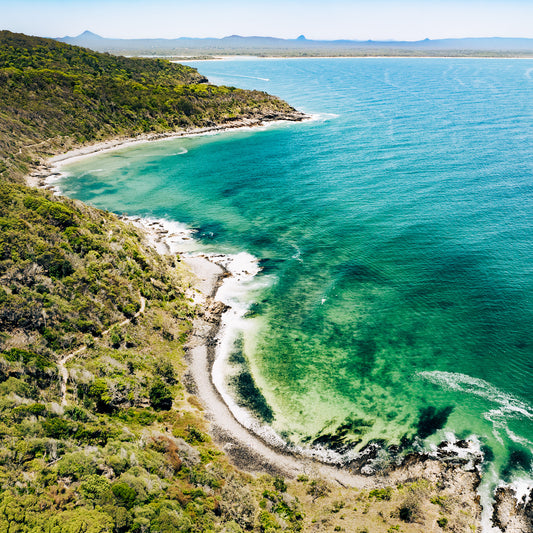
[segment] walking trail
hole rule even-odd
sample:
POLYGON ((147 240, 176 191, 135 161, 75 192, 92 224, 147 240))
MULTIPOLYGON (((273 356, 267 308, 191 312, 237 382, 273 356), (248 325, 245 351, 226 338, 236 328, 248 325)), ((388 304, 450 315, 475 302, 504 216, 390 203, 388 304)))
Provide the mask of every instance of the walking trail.
MULTIPOLYGON (((66 367, 66 363, 71 359, 83 352, 87 349, 87 345, 85 345, 64 356, 57 364, 61 378, 61 405, 67 405, 67 397, 66 399, 68 377, 69 377, 68 369, 66 367)), ((100 334, 102 337, 109 334, 114 327, 121 327, 131 322, 131 320, 136 318, 145 312, 146 302, 145 298, 141 296, 140 299, 141 305, 139 310, 133 317, 114 324, 100 334)))

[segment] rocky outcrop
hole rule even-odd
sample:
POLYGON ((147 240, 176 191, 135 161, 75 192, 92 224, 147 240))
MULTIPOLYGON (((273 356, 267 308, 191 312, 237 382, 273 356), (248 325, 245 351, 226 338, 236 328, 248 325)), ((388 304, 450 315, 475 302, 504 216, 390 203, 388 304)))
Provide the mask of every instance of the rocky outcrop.
POLYGON ((500 486, 496 491, 492 519, 494 526, 498 527, 503 533, 533 533, 533 490, 523 495, 519 496, 514 488, 510 486, 500 486))

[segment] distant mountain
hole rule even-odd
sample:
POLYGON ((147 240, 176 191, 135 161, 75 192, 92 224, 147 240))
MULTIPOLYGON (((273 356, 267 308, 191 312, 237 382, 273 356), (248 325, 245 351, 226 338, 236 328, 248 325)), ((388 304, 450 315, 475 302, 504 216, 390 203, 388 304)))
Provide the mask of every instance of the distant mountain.
POLYGON ((285 55, 323 55, 328 52, 337 55, 361 55, 381 53, 390 54, 395 52, 404 55, 421 55, 421 53, 433 53, 438 56, 447 50, 456 55, 483 55, 490 52, 509 54, 533 54, 533 39, 523 38, 476 38, 405 41, 310 40, 301 35, 295 39, 284 39, 265 36, 247 36, 233 35, 222 38, 194 38, 184 37, 173 39, 114 39, 104 38, 88 30, 75 37, 63 37, 56 40, 102 52, 156 55, 214 55, 226 53, 230 54, 285 55))

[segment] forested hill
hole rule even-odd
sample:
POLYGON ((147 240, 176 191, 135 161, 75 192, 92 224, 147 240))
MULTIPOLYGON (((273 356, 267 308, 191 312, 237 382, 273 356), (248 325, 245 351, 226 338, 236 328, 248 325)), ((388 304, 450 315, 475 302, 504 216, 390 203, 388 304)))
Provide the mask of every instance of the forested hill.
POLYGON ((20 177, 26 172, 31 161, 41 156, 65 150, 72 146, 118 136, 133 136, 141 133, 174 131, 180 129, 230 123, 243 118, 296 118, 295 110, 282 100, 259 91, 247 91, 231 87, 219 87, 211 85, 195 69, 159 59, 134 59, 103 54, 47 39, 0 31, 0 178, 20 177))

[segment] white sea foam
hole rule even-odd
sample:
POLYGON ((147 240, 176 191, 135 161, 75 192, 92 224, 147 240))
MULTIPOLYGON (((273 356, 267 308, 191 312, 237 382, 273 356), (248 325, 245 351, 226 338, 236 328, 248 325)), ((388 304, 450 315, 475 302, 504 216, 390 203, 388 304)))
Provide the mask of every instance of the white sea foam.
POLYGON ((291 257, 296 260, 300 262, 304 262, 303 261, 301 258, 301 252, 300 248, 296 245, 291 243, 291 245, 295 250, 295 252, 291 257))
MULTIPOLYGON (((503 443, 502 433, 506 434, 508 438, 527 447, 532 448, 533 443, 526 439, 515 434, 508 426, 508 419, 524 419, 533 420, 533 408, 525 402, 501 390, 484 380, 463 374, 439 371, 418 372, 418 376, 446 389, 473 395, 488 401, 496 406, 483 414, 484 418, 492 423, 494 436, 499 442, 503 443)), ((482 533, 501 533, 499 529, 492 525, 493 487, 501 483, 496 472, 492 470, 484 474, 482 483, 479 488, 479 492, 483 509, 482 518, 482 533)), ((529 495, 533 487, 531 479, 527 480, 517 478, 511 485, 517 496, 518 502, 529 495)))
POLYGON ((533 408, 525 402, 499 389, 486 381, 465 374, 439 371, 423 371, 416 375, 446 389, 476 396, 497 405, 482 415, 493 424, 495 437, 502 443, 500 431, 503 430, 511 440, 532 447, 533 443, 528 440, 518 436, 509 429, 507 419, 521 419, 526 418, 533 421, 533 408))
POLYGON ((330 113, 316 113, 308 115, 310 117, 309 121, 324 122, 337 118, 341 115, 338 114, 330 113))
POLYGON ((479 439, 476 435, 472 435, 465 439, 467 445, 465 448, 463 439, 461 439, 462 444, 458 445, 458 440, 456 435, 452 432, 446 432, 445 435, 444 447, 437 448, 437 445, 430 445, 430 453, 436 453, 438 449, 453 453, 454 456, 460 459, 471 459, 476 456, 479 457, 482 455, 481 446, 479 439))
POLYGON ((152 243, 158 252, 162 254, 169 254, 174 255, 182 253, 190 253, 197 252, 201 249, 200 245, 193 237, 195 230, 182 223, 166 219, 154 218, 151 217, 141 218, 137 216, 122 216, 123 219, 142 229, 149 228, 158 238, 152 243))
POLYGON ((239 75, 234 74, 230 75, 228 74, 224 76, 226 77, 230 77, 252 79, 269 82, 270 80, 269 78, 257 77, 253 76, 239 75))
POLYGON ((496 387, 484 380, 470 376, 465 374, 441 371, 421 371, 417 375, 433 383, 448 389, 475 395, 498 404, 509 413, 515 413, 533 420, 533 408, 528 404, 500 390, 496 387))
POLYGON ((60 196, 64 194, 62 189, 60 188, 59 184, 64 178, 69 177, 67 173, 61 171, 59 165, 54 165, 52 168, 52 173, 48 176, 47 176, 42 185, 44 189, 45 188, 49 189, 55 195, 60 196))
POLYGON ((167 154, 159 157, 173 157, 186 154, 188 153, 188 150, 185 148, 180 148, 180 151, 167 154))
POLYGON ((531 498, 531 494, 533 490, 533 483, 531 479, 518 478, 508 485, 514 490, 516 496, 517 504, 526 505, 530 502, 531 498))
POLYGON ((342 464, 348 461, 353 460, 371 452, 370 448, 362 452, 349 451, 343 454, 321 446, 304 447, 289 443, 270 426, 262 423, 249 411, 239 405, 228 391, 226 386, 227 368, 227 361, 234 348, 234 343, 239 333, 249 331, 255 327, 253 322, 244 318, 250 306, 250 293, 272 283, 272 278, 263 276, 259 279, 254 277, 260 272, 259 262, 255 257, 247 253, 243 252, 235 255, 217 254, 202 254, 209 260, 218 264, 231 273, 231 277, 226 277, 217 292, 215 298, 228 306, 228 310, 221 316, 221 324, 217 338, 217 343, 215 359, 212 368, 212 382, 234 416, 240 424, 273 447, 332 464, 342 464))
POLYGON ((499 528, 494 526, 492 520, 494 500, 494 487, 499 483, 498 475, 494 468, 492 468, 483 474, 482 480, 477 490, 480 497, 480 502, 482 507, 481 520, 481 529, 482 533, 503 533, 499 528))

